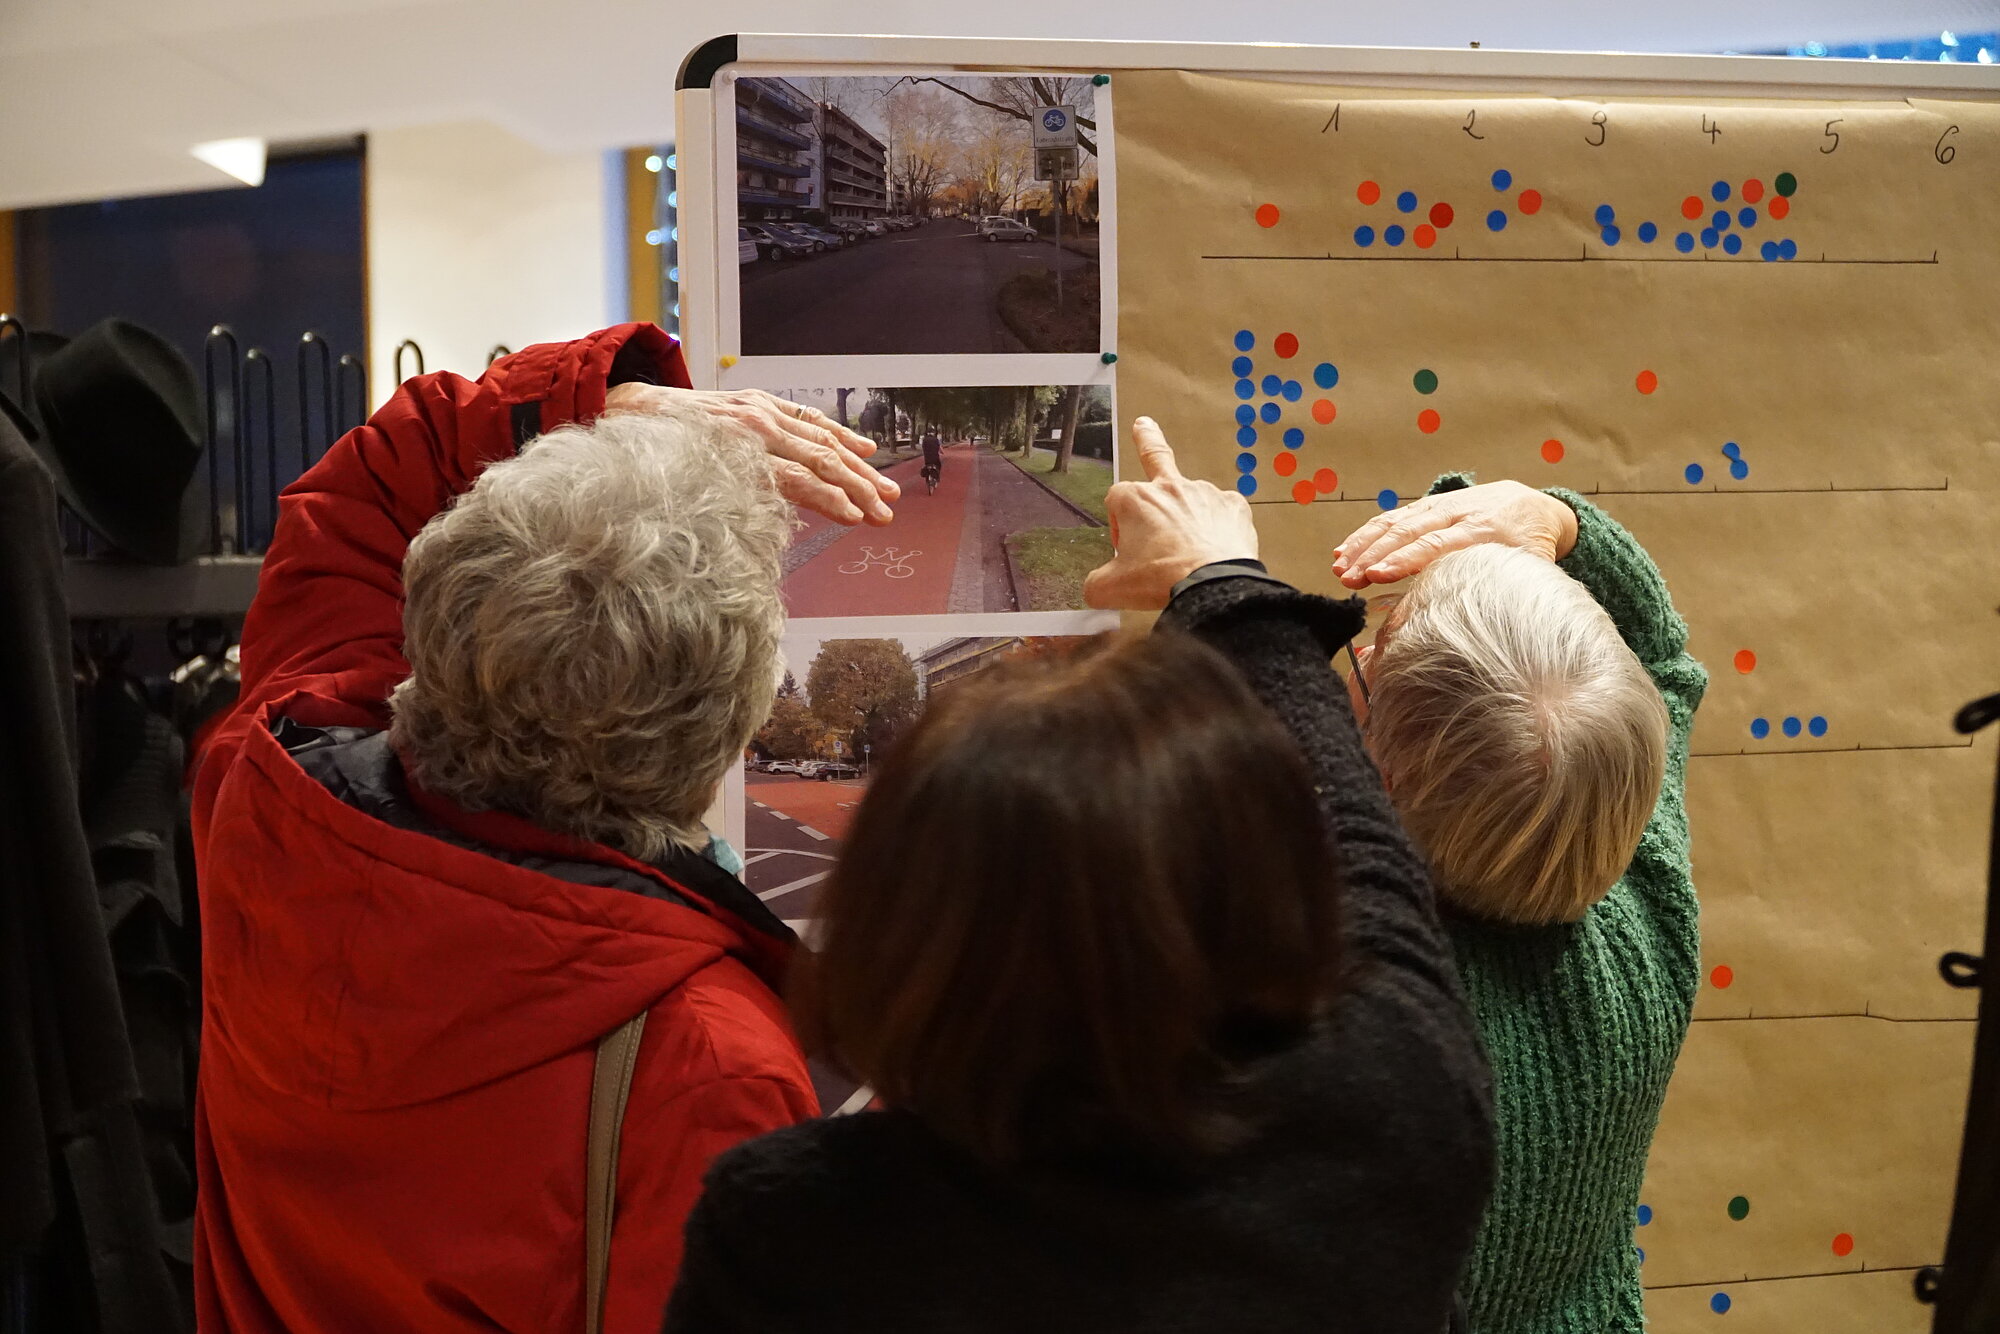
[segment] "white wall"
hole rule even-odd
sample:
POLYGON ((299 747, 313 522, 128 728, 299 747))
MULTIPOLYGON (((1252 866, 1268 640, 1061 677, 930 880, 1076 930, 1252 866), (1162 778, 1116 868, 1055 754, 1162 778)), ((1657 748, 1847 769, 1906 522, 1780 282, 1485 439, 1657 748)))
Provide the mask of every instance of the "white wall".
POLYGON ((611 215, 619 195, 604 180, 611 160, 601 152, 550 153, 486 121, 378 131, 368 136, 366 213, 371 389, 376 407, 394 391, 393 350, 404 337, 420 343, 428 370, 448 369, 474 378, 485 368, 487 351, 498 342, 517 350, 530 343, 571 339, 621 319, 610 277, 624 262, 613 250, 620 222, 611 215))

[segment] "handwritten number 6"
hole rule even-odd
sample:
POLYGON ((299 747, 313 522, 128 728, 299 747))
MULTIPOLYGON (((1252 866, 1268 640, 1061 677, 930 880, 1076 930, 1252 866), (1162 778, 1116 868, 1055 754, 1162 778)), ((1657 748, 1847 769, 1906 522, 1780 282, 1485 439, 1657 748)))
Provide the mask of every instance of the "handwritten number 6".
POLYGON ((1829 146, 1823 145, 1819 151, 1823 154, 1830 154, 1838 149, 1840 141, 1840 136, 1832 127, 1843 122, 1845 118, 1836 118, 1825 123, 1824 136, 1832 139, 1833 143, 1829 146))
POLYGON ((1608 118, 1607 112, 1601 109, 1594 113, 1591 119, 1591 126, 1597 130, 1597 137, 1592 140, 1586 132, 1586 142, 1592 146, 1601 146, 1605 143, 1608 133, 1606 126, 1608 118))
POLYGON ((1953 124, 1946 129, 1940 136, 1934 148, 1934 159, 1941 164, 1948 164, 1955 158, 1957 146, 1946 144, 1945 140, 1959 132, 1959 125, 1953 124))

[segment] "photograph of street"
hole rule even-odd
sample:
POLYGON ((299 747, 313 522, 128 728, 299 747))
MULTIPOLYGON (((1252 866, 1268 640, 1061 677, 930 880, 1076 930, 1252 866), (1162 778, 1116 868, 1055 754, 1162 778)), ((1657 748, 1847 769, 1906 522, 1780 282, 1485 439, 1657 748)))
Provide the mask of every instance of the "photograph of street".
POLYGON ((734 81, 741 353, 746 356, 1048 352, 1096 352, 1100 346, 1098 95, 1105 92, 1085 76, 748 77, 734 81))
POLYGON ((930 388, 782 390, 778 396, 814 407, 878 443, 872 463, 902 487, 895 520, 888 528, 849 528, 810 515, 786 554, 783 594, 793 617, 1081 610, 1083 576, 1112 556, 1104 504, 1115 474, 1109 390, 1098 386, 1001 386, 930 388))

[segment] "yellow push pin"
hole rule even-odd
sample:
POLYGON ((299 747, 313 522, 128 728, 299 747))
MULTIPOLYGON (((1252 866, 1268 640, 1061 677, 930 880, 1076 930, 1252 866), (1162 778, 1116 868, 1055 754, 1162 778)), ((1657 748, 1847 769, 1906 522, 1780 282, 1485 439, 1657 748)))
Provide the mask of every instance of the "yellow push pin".
POLYGON ((720 358, 720 366, 725 369, 733 366, 737 362, 738 358, 733 355, 725 355, 720 358))

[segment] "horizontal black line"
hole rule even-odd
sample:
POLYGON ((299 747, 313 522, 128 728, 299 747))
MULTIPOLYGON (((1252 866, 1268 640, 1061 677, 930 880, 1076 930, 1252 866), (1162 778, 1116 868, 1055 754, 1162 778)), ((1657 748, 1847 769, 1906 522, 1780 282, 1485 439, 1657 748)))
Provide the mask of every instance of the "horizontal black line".
POLYGON ((1862 1018, 1885 1022, 1907 1024, 1978 1023, 1977 1016, 1921 1018, 1899 1017, 1864 1012, 1833 1012, 1821 1014, 1800 1014, 1696 1016, 1690 1021, 1695 1023, 1734 1022, 1752 1022, 1862 1018))
POLYGON ((1948 749, 1967 749, 1972 747, 1974 741, 1970 738, 1962 742, 1894 745, 1857 745, 1849 747, 1815 747, 1705 752, 1690 752, 1690 757, 1717 758, 1750 757, 1781 755, 1841 755, 1862 752, 1917 751, 1948 749))
POLYGON ((1865 1274, 1886 1274, 1911 1272, 1933 1266, 1921 1265, 1870 1268, 1864 1267, 1856 1269, 1753 1277, 1712 1281, 1641 1285, 1648 1291, 1694 1288, 1722 1288, 1757 1283, 1813 1278, 1855 1276, 1865 1274))
MULTIPOLYGON (((1724 489, 1718 485, 1652 489, 1576 488, 1579 494, 1590 496, 1722 495, 1792 494, 1799 495, 1918 493, 1941 493, 1951 491, 1950 481, 1947 477, 1942 483, 1933 485, 1881 486, 1772 487, 1768 488, 1736 487, 1724 489)), ((1332 495, 1315 496, 1313 503, 1378 503, 1378 494, 1347 496, 1344 491, 1332 495)), ((1289 496, 1249 500, 1250 505, 1298 504, 1297 500, 1289 496)), ((1417 498, 1423 493, 1397 491, 1399 497, 1417 498)))

